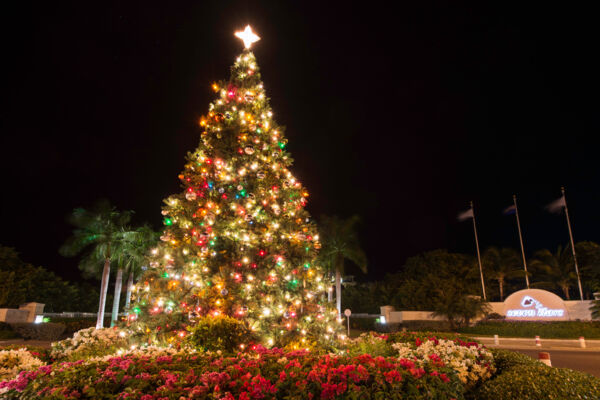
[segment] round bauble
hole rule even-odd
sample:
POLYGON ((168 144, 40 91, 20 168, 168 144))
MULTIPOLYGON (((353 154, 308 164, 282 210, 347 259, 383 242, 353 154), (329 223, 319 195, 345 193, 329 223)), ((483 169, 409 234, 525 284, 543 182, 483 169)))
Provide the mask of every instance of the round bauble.
POLYGON ((255 150, 254 149, 253 147, 249 146, 244 149, 244 150, 246 154, 251 155, 253 154, 255 150))
POLYGON ((197 197, 196 193, 194 192, 186 192, 186 194, 185 196, 187 200, 192 201, 196 199, 197 197))
POLYGON ((229 293, 227 289, 222 289, 220 292, 222 296, 225 296, 229 293))

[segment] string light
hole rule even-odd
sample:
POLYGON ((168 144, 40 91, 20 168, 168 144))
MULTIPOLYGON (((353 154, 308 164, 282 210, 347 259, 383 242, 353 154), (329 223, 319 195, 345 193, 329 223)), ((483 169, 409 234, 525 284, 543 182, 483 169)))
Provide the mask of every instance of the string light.
MULTIPOLYGON (((318 340, 338 338, 335 307, 323 302, 325 287, 322 282, 322 269, 314 261, 320 245, 319 236, 305 208, 309 194, 289 169, 292 162, 286 153, 287 141, 273 117, 259 74, 259 69, 253 54, 246 50, 233 66, 231 81, 211 84, 217 98, 209 105, 209 114, 199 119, 202 143, 197 150, 189 155, 184 171, 178 176, 184 188, 181 194, 168 197, 163 210, 164 231, 159 245, 152 250, 146 281, 135 286, 136 296, 131 320, 140 325, 133 328, 154 335, 172 333, 171 342, 184 338, 186 331, 163 322, 158 317, 181 310, 189 317, 183 325, 192 325, 198 316, 209 315, 215 316, 226 315, 246 321, 252 330, 259 333, 263 344, 270 346, 277 344, 288 334, 317 335, 318 340)), ((235 35, 243 40, 247 49, 260 38, 248 27, 235 35)))

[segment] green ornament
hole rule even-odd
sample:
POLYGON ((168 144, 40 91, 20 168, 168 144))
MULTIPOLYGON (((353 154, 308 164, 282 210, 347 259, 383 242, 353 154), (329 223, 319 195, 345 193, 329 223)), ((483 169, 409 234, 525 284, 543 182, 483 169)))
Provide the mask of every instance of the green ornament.
POLYGON ((173 222, 170 218, 165 218, 164 220, 164 224, 168 226, 170 226, 174 223, 173 222))

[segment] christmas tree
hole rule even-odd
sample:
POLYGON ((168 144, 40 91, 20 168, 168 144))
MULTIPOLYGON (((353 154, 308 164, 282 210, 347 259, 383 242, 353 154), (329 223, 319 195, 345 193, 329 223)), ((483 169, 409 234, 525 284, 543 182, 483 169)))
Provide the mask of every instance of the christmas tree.
POLYGON ((259 38, 247 26, 245 31, 235 34, 244 40, 246 48, 233 65, 229 81, 212 84, 217 97, 209 106, 208 115, 200 120, 201 142, 198 148, 188 155, 184 171, 179 176, 184 192, 166 198, 163 210, 165 228, 159 244, 152 252, 150 267, 135 288, 129 324, 133 332, 143 335, 147 342, 174 341, 186 335, 186 327, 193 325, 195 318, 224 315, 244 321, 266 346, 281 346, 295 340, 329 342, 336 340, 339 325, 336 310, 326 302, 326 285, 324 273, 315 261, 320 244, 317 229, 305 208, 309 194, 288 168, 292 165, 282 128, 275 121, 263 86, 255 57, 248 47, 259 38))

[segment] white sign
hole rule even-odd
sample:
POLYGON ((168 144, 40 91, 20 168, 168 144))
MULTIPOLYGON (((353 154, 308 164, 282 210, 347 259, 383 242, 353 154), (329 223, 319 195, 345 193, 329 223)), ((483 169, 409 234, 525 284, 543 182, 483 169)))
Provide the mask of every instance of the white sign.
POLYGON ((344 315, 348 317, 351 316, 351 311, 350 309, 346 309, 344 312, 344 315))
POLYGON ((518 309, 511 309, 507 310, 506 317, 563 317, 565 310, 563 309, 550 309, 546 307, 540 302, 534 298, 526 295, 523 298, 520 304, 524 308, 518 309))
POLYGON ((569 320, 565 304, 561 298, 550 292, 538 289, 528 289, 516 292, 510 295, 504 302, 504 313, 507 319, 526 320, 569 320))

